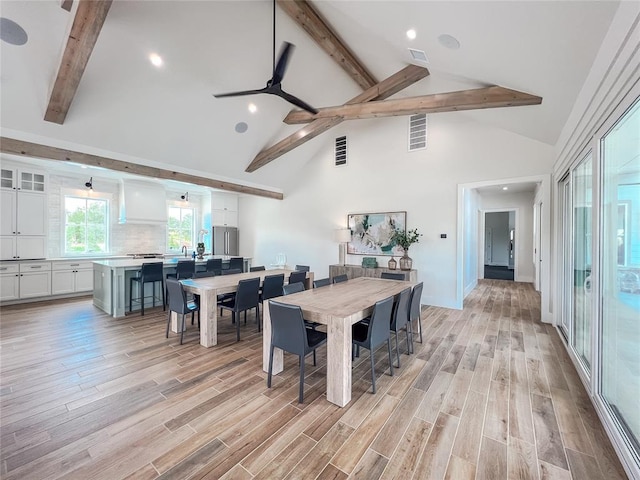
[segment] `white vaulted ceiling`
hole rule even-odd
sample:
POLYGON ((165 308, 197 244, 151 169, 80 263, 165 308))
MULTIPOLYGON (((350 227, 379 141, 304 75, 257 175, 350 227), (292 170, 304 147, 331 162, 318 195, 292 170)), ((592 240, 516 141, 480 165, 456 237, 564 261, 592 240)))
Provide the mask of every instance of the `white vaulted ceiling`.
MULTIPOLYGON (((26 45, 16 46, 1 42, 1 135, 211 177, 281 189, 320 148, 330 148, 331 133, 326 133, 251 174, 244 171, 259 151, 300 128, 281 123, 291 106, 280 98, 265 95, 215 100, 211 94, 262 87, 271 76, 271 1, 114 1, 63 126, 42 120, 73 16, 60 7, 60 1, 2 1, 0 15, 21 24, 30 37, 26 45), (163 56, 164 67, 155 69, 147 59, 153 51, 163 56), (233 127, 242 120, 250 126, 245 134, 237 134, 233 127), (251 101, 259 107, 253 115, 246 108, 251 101)), ((311 2, 379 81, 410 63, 407 46, 426 51, 430 75, 393 98, 499 85, 543 97, 542 105, 453 113, 446 115, 464 115, 554 146, 619 3, 612 1, 475 1, 471 2, 393 1, 319 1, 311 2), (447 33, 460 40, 460 50, 444 49, 436 37, 447 33), (409 27, 417 30, 417 38, 411 42, 404 34, 409 27)), ((317 107, 342 104, 362 91, 305 32, 277 8, 277 49, 284 40, 297 45, 283 83, 284 89, 317 107)))

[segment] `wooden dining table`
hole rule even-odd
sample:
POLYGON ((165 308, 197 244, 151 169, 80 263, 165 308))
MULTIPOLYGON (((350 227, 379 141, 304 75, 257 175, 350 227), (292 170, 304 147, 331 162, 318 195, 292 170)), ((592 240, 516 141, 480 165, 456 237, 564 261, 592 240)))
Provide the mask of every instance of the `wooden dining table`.
MULTIPOLYGON (((339 283, 273 299, 288 304, 300 306, 305 320, 319 323, 327 326, 327 400, 341 407, 347 405, 351 399, 352 376, 351 372, 352 338, 352 325, 372 314, 375 303, 388 297, 395 296, 405 289, 415 284, 405 281, 361 277, 339 283)), ((269 307, 265 304, 263 316, 263 370, 268 373, 271 334, 271 321, 269 307)), ((275 347, 272 374, 282 373, 284 366, 282 350, 275 347)))
MULTIPOLYGON (((283 269, 267 270, 217 276, 188 279, 180 280, 186 292, 200 296, 200 313, 201 317, 200 328, 200 344, 205 347, 211 347, 217 345, 217 295, 236 292, 240 280, 255 278, 260 278, 262 283, 267 275, 284 274, 286 284, 290 275, 295 270, 283 269)), ((172 311, 171 318, 171 328, 173 332, 178 332, 178 315, 172 311)), ((307 272, 306 287, 310 288, 313 282, 313 272, 307 272)))

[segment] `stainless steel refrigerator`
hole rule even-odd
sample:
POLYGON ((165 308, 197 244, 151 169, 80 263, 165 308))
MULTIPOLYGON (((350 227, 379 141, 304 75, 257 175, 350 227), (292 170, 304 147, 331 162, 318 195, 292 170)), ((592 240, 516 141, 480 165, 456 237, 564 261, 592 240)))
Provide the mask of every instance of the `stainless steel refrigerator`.
POLYGON ((238 243, 238 229, 234 227, 216 226, 212 227, 213 232, 212 239, 213 244, 212 249, 214 255, 222 255, 237 256, 239 248, 238 243))

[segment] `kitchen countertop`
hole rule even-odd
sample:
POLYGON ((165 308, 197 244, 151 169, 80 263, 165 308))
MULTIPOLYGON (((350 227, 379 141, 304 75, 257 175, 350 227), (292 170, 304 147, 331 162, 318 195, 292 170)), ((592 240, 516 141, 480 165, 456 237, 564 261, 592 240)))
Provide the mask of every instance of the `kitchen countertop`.
MULTIPOLYGON (((171 266, 175 265, 180 261, 193 259, 190 257, 178 256, 180 257, 162 258, 141 258, 137 259, 129 258, 124 258, 100 260, 94 260, 93 263, 96 264, 114 268, 140 267, 144 263, 157 262, 161 262, 166 266, 171 266)), ((201 260, 196 258, 196 264, 205 264, 208 259, 212 259, 219 258, 223 260, 228 260, 231 256, 223 256, 217 255, 215 256, 206 256, 201 260)), ((246 260, 250 260, 250 257, 242 257, 246 260)))

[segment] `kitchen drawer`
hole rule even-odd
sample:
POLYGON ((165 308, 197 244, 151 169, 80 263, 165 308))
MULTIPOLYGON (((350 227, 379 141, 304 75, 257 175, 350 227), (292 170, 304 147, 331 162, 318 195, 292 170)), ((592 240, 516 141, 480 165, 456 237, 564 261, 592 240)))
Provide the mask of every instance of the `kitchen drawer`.
POLYGON ((26 273, 42 271, 51 271, 51 262, 20 262, 19 269, 20 273, 26 273))
POLYGON ((93 263, 90 261, 72 261, 68 262, 52 262, 52 271, 67 270, 74 270, 89 269, 93 269, 93 263))
POLYGON ((16 263, 10 264, 6 264, 6 263, 0 265, 0 274, 4 274, 17 273, 19 272, 19 265, 16 263))

